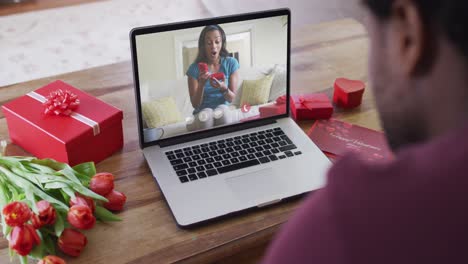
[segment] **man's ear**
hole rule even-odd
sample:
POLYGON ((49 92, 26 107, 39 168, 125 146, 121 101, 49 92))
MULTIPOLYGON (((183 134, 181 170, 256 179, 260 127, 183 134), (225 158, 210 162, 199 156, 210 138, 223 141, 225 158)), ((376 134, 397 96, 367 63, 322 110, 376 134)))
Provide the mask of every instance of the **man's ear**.
POLYGON ((430 67, 435 50, 431 39, 428 25, 425 25, 422 15, 412 0, 395 0, 392 7, 391 17, 389 21, 390 31, 391 35, 389 39, 392 42, 390 46, 394 49, 391 53, 399 62, 402 73, 408 76, 412 76, 422 74, 427 71, 430 67))

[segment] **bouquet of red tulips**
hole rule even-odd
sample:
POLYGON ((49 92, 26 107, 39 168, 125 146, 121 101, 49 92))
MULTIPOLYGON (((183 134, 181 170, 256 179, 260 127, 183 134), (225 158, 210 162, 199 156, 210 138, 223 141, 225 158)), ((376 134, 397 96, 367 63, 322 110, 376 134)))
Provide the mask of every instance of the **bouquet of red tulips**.
POLYGON ((0 201, 2 233, 9 242, 10 256, 18 255, 22 264, 27 262, 28 256, 41 261, 38 263, 66 263, 63 259, 56 256, 56 244, 63 253, 72 256, 79 256, 87 243, 87 238, 78 230, 86 230, 94 227, 96 219, 104 222, 121 220, 110 211, 121 211, 127 198, 124 194, 114 190, 114 176, 109 173, 96 173, 94 163, 90 162, 71 167, 66 164, 47 159, 42 160, 31 157, 8 157, 0 155, 0 201))

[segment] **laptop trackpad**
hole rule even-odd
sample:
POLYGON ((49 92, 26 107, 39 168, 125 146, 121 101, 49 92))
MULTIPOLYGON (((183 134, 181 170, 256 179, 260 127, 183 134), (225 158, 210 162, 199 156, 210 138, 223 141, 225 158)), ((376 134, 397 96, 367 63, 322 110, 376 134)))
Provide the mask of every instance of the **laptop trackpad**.
POLYGON ((257 171, 225 179, 227 184, 240 201, 251 203, 253 200, 258 205, 270 202, 280 198, 282 198, 282 189, 281 178, 277 175, 274 174, 272 168, 268 168, 257 171))

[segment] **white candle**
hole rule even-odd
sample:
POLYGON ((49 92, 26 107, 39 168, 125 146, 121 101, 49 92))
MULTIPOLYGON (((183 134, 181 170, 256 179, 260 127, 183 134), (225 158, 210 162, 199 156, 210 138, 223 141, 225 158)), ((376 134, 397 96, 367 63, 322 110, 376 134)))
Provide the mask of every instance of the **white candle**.
POLYGON ((201 129, 207 129, 212 128, 214 124, 213 115, 213 109, 209 108, 206 108, 199 112, 198 117, 199 125, 198 123, 198 128, 201 129))
POLYGON ((223 125, 224 119, 223 121, 224 111, 222 109, 218 108, 216 110, 215 108, 214 115, 214 122, 215 126, 223 125))
POLYGON ((191 116, 186 118, 186 125, 187 129, 190 133, 190 131, 195 131, 197 128, 197 122, 196 124, 194 116, 191 116))
POLYGON ((214 118, 215 120, 215 125, 227 125, 231 123, 232 123, 232 113, 228 105, 219 105, 215 110, 214 118))

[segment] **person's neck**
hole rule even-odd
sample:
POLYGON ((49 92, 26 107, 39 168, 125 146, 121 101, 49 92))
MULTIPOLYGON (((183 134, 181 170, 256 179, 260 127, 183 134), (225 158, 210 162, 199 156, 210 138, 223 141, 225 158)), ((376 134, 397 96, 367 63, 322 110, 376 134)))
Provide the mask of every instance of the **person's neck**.
POLYGON ((460 128, 468 124, 468 78, 467 74, 468 70, 466 59, 449 43, 442 43, 440 49, 440 53, 437 64, 434 68, 431 77, 425 80, 420 83, 420 95, 423 96, 423 107, 422 111, 426 125, 427 134, 429 138, 434 138, 445 134, 450 131, 460 128))
POLYGON ((220 58, 216 58, 218 59, 210 60, 209 59, 208 64, 215 66, 220 64, 220 58))

